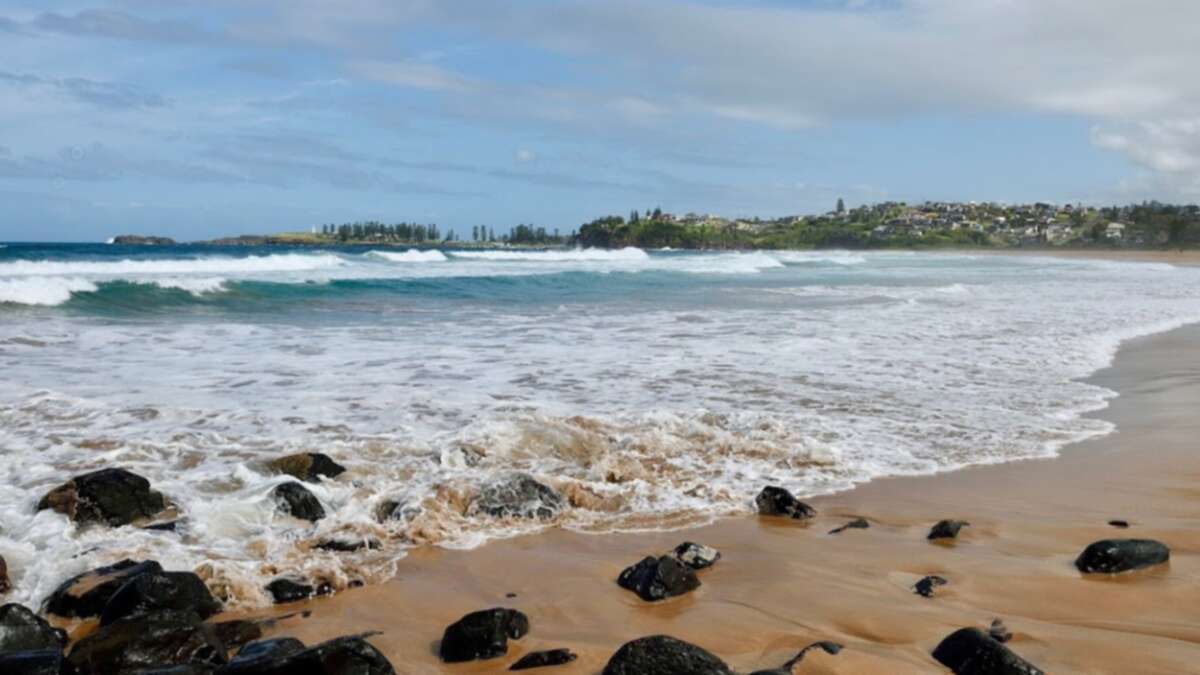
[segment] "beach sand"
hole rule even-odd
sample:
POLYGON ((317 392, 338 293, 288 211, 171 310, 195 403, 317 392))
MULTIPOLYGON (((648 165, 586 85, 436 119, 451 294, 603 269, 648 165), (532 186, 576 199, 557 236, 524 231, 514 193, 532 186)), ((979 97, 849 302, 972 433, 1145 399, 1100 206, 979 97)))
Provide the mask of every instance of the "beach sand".
POLYGON ((1121 393, 1100 416, 1119 425, 1117 433, 1066 448, 1059 458, 971 468, 936 476, 881 479, 841 494, 808 500, 821 513, 805 525, 747 515, 687 531, 602 535, 558 531, 492 543, 474 551, 417 550, 401 562, 395 581, 276 611, 313 610, 311 618, 284 620, 276 632, 294 635, 309 643, 348 633, 383 631, 372 640, 402 673, 497 673, 529 651, 566 647, 580 654, 576 663, 539 672, 597 674, 620 644, 643 635, 667 634, 696 643, 743 671, 780 665, 802 647, 820 639, 846 645, 838 656, 810 652, 795 673, 945 673, 929 654, 944 636, 964 625, 984 628, 998 617, 1016 634, 1008 646, 1049 673, 1195 673, 1200 669, 1200 525, 1196 517, 1200 499, 1200 415, 1200 328, 1191 327, 1126 343, 1113 366, 1091 379, 1121 393), (688 595, 650 606, 614 583, 620 570, 645 555, 664 552, 686 539, 716 546, 725 556, 714 568, 700 573, 704 586, 688 595), (500 659, 450 666, 439 663, 435 650, 444 627, 467 612, 495 606, 516 607, 529 615, 533 630, 500 659), (1083 577, 1071 563, 1088 543, 1108 537, 1156 537, 1172 546, 1170 564, 1116 577, 1083 577), (926 542, 928 527, 943 517, 971 522, 954 544, 926 542), (950 580, 930 599, 913 594, 912 584, 928 573, 950 580), (856 515, 869 519, 870 529, 826 534, 856 515), (1130 529, 1111 528, 1109 519, 1130 520, 1130 529))
POLYGON ((1190 266, 1200 264, 1200 250, 1192 249, 1155 250, 1151 249, 1103 249, 1017 248, 989 248, 985 249, 961 249, 952 252, 961 253, 1020 256, 1039 256, 1065 258, 1099 259, 1130 262, 1155 262, 1190 266))

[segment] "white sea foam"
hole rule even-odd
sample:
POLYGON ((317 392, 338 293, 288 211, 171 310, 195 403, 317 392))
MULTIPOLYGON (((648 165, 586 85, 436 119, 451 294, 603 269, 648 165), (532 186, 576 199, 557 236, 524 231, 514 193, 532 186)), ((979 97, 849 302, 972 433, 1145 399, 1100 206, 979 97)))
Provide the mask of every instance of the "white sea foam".
POLYGON ((813 264, 824 263, 847 266, 864 264, 868 261, 865 256, 845 251, 772 251, 771 254, 782 262, 790 264, 813 264))
POLYGON ((72 277, 54 277, 42 278, 25 276, 14 278, 0 278, 0 303, 49 306, 58 305, 68 301, 74 292, 94 292, 98 287, 89 280, 72 277))
POLYGON ((391 262, 410 263, 446 262, 448 259, 446 255, 439 250, 426 250, 410 249, 403 252, 381 251, 371 251, 365 254, 366 256, 391 262))
POLYGON ((499 250, 473 251, 455 250, 450 252, 451 256, 458 259, 473 260, 531 262, 613 262, 646 261, 651 257, 643 250, 633 246, 620 249, 603 249, 585 248, 569 250, 499 250))
POLYGON ((183 259, 128 259, 117 261, 92 261, 18 260, 0 263, 0 277, 88 276, 93 275, 117 278, 146 275, 217 274, 246 274, 334 269, 347 263, 342 257, 332 254, 274 254, 261 256, 235 257, 210 257, 183 259))

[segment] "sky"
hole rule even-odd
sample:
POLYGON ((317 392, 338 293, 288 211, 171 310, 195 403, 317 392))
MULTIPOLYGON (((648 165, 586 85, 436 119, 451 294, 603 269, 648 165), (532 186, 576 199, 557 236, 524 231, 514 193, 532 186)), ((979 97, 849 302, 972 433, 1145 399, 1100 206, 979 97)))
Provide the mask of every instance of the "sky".
POLYGON ((1200 3, 1177 0, 561 0, 0 0, 0 240, 97 241, 121 233, 157 234, 183 239, 292 230, 355 220, 435 222, 464 234, 479 223, 501 230, 521 222, 568 231, 597 216, 647 209, 763 217, 825 212, 841 197, 849 204, 935 200, 1109 204, 1148 200, 1200 202, 1200 42, 1200 3))

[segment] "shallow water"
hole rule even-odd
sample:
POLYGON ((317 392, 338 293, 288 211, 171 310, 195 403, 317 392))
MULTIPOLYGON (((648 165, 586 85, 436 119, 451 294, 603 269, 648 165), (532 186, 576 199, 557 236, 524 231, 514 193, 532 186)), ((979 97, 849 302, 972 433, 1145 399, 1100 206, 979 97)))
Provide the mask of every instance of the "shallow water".
POLYGON ((343 584, 386 580, 404 549, 425 542, 460 548, 550 525, 467 517, 466 506, 480 487, 513 471, 526 471, 564 492, 572 505, 554 524, 591 531, 678 527, 749 510, 753 494, 768 481, 807 495, 835 491, 881 475, 932 473, 967 465, 1049 455, 1068 442, 1107 432, 1110 425, 1081 415, 1102 406, 1112 392, 1077 380, 1108 364, 1121 340, 1200 320, 1200 270, 1160 264, 910 253, 804 252, 486 251, 74 246, 9 245, 0 251, 0 476, 0 550, 14 571, 17 600, 37 602, 65 575, 124 557, 154 557, 170 567, 199 569, 220 593, 245 606, 266 603, 261 584, 283 572, 343 584), (77 473, 114 464, 146 476, 178 505, 185 521, 178 533, 74 528, 60 515, 32 510, 44 491, 77 473), (331 514, 316 527, 275 514, 268 492, 284 479, 263 471, 262 460, 295 451, 325 451, 351 470, 312 488, 331 514), (312 551, 310 545, 330 537, 375 537, 383 548, 354 555, 312 551), (384 499, 403 502, 408 518, 380 525, 374 511, 384 499))

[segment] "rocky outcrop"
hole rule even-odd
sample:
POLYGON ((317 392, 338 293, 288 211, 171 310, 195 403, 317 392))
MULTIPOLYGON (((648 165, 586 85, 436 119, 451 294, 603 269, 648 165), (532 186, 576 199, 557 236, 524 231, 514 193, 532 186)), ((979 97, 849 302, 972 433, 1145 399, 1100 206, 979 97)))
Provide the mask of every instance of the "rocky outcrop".
POLYGON ((951 520, 948 519, 937 522, 931 529, 927 536, 927 540, 950 539, 957 538, 961 528, 971 525, 967 521, 951 520))
POLYGON ((67 516, 76 523, 104 523, 114 527, 130 524, 138 520, 151 518, 166 507, 166 501, 161 493, 151 489, 149 481, 142 477, 120 468, 109 468, 78 476, 47 493, 38 504, 38 510, 51 509, 67 516))
POLYGON ((609 660, 603 671, 603 675, 734 675, 733 671, 719 658, 698 646, 664 635, 656 635, 633 640, 620 647, 609 660))
POLYGON ((346 636, 294 652, 294 644, 278 642, 252 659, 243 659, 242 653, 226 666, 217 670, 215 675, 394 675, 395 670, 388 660, 373 646, 360 636, 346 636))
POLYGON ((114 594, 127 582, 138 575, 163 571, 161 565, 154 561, 137 562, 130 560, 124 560, 109 566, 103 567, 72 577, 60 585, 47 599, 44 606, 44 611, 66 618, 87 618, 99 616, 114 594))
POLYGON ((7 563, 3 556, 0 556, 0 594, 7 593, 12 588, 10 579, 8 573, 7 563))
POLYGON ((799 520, 806 520, 814 517, 818 512, 814 508, 799 500, 786 489, 776 486, 768 486, 763 488, 756 498, 755 502, 759 513, 763 515, 778 516, 799 520))
POLYGON ((195 664, 200 665, 222 665, 225 661, 225 647, 216 637, 212 626, 202 623, 195 614, 167 611, 158 611, 124 618, 103 627, 76 643, 68 654, 68 660, 84 675, 105 675, 130 672, 155 667, 195 664))
POLYGON ((861 518, 856 518, 837 528, 830 530, 828 534, 838 534, 849 529, 867 529, 871 526, 868 521, 860 517, 861 518))
POLYGON ((238 651, 237 655, 222 670, 223 675, 238 675, 244 673, 253 673, 274 663, 279 663, 296 654, 303 652, 307 648, 300 640, 289 637, 264 640, 248 644, 238 651))
POLYGON ((306 488, 298 482, 291 482, 278 485, 272 492, 278 511, 309 522, 315 522, 325 517, 326 513, 319 500, 306 488))
POLYGON ((665 555, 657 558, 650 556, 622 571, 617 580, 618 585, 635 593, 644 600, 651 602, 682 595, 698 588, 701 584, 692 568, 682 563, 674 557, 665 555))
POLYGON ((0 673, 7 675, 69 675, 73 672, 60 650, 49 650, 25 651, 0 653, 0 673))
POLYGON ((166 237, 156 236, 132 235, 119 235, 112 238, 111 243, 115 245, 135 245, 139 246, 148 245, 176 245, 174 240, 166 237))
POLYGON ((1095 542, 1088 546, 1075 561, 1075 565, 1082 573, 1118 573, 1153 566, 1167 562, 1170 557, 1169 548, 1161 542, 1145 539, 1109 539, 1095 542))
POLYGON ((66 641, 66 634, 62 631, 54 628, 31 610, 19 604, 8 604, 0 607, 0 653, 26 651, 61 650, 66 641))
POLYGON ((913 588, 915 593, 924 597, 929 598, 933 597, 935 588, 941 586, 948 584, 948 580, 943 577, 935 575, 928 575, 917 581, 913 588))
POLYGON ((539 482, 527 474, 515 474, 485 486, 469 505, 467 513, 472 516, 482 514, 498 518, 551 519, 560 513, 566 504, 565 499, 554 489, 539 482))
POLYGON ((332 460, 329 456, 321 453, 300 453, 279 458, 269 462, 268 467, 272 472, 289 475, 299 480, 312 483, 319 482, 322 477, 332 479, 344 473, 346 469, 332 460))
POLYGON ((514 671, 568 664, 576 660, 578 656, 567 649, 555 649, 551 650, 539 651, 527 654, 512 665, 509 670, 514 671))
POLYGON ((1043 671, 1023 659, 999 641, 978 628, 963 628, 946 637, 933 651, 933 658, 948 668, 957 675, 1044 675, 1043 671))
POLYGON ((193 612, 202 619, 206 619, 220 612, 223 606, 213 596, 205 584, 196 574, 189 572, 153 572, 135 576, 117 590, 101 612, 101 625, 107 625, 129 616, 162 610, 185 611, 193 612))
POLYGON ((722 554, 715 548, 692 542, 685 542, 673 549, 673 555, 679 562, 693 570, 701 570, 710 567, 720 560, 722 554))
POLYGON ((841 644, 829 641, 821 641, 811 644, 804 648, 794 657, 778 668, 765 670, 755 671, 750 675, 792 675, 794 670, 795 666, 799 664, 809 652, 814 650, 819 649, 831 655, 836 655, 844 648, 841 644))
POLYGON ((468 614, 445 629, 439 648, 440 657, 444 662, 451 663, 493 658, 506 654, 508 649, 508 639, 520 639, 530 631, 529 619, 522 613, 516 610, 505 608, 494 608, 468 614))

